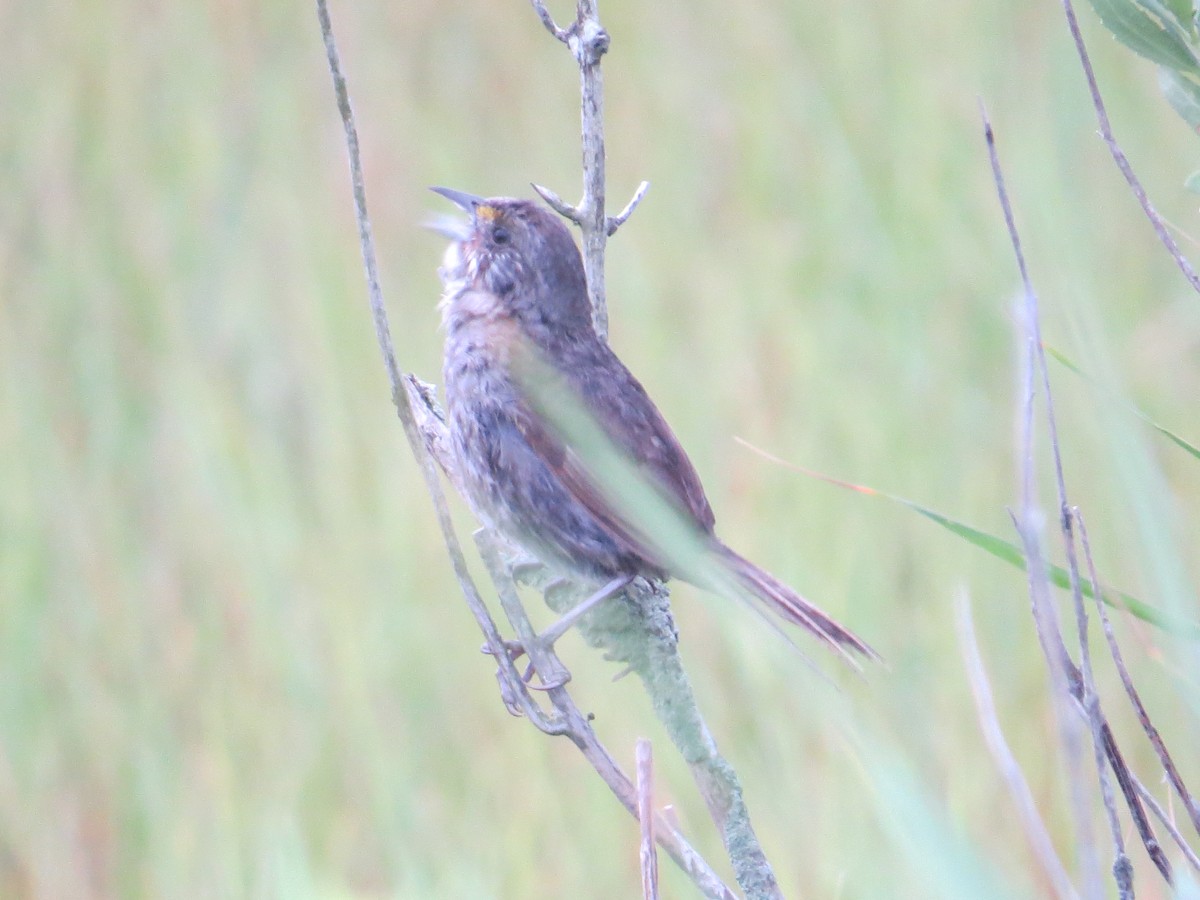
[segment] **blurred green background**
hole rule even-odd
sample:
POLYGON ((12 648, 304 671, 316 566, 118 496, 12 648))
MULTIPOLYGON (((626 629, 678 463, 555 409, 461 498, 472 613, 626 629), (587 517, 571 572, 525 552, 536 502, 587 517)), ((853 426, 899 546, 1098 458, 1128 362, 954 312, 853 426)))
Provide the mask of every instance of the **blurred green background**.
MULTIPOLYGON (((430 505, 394 414, 367 311, 341 134, 312 4, 8 1, 0 15, 0 617, 0 897, 629 897, 637 895, 636 827, 572 748, 508 717, 441 547, 430 505)), ((981 141, 977 100, 990 108, 1051 340, 1184 437, 1200 438, 1200 305, 1152 235, 1101 143, 1059 5, 1052 3, 607 2, 600 11, 613 40, 606 67, 610 202, 618 207, 643 177, 654 187, 609 251, 612 342, 659 402, 704 476, 724 538, 813 597, 877 646, 889 663, 833 693, 755 616, 684 586, 675 593, 683 651, 718 741, 741 775, 760 836, 789 897, 1033 896, 1048 891, 980 734, 953 625, 955 592, 969 592, 1004 726, 1065 860, 1074 868, 1074 842, 1058 740, 1021 575, 908 512, 789 472, 736 445, 735 435, 809 468, 896 492, 1009 538, 1013 475, 1015 271, 981 141)), ((436 271, 443 243, 419 224, 442 204, 426 186, 526 195, 532 179, 573 198, 578 190, 578 76, 569 52, 549 38, 524 0, 332 4, 357 113, 383 279, 401 364, 432 381, 440 370, 436 271)), ((1054 370, 1069 481, 1109 581, 1160 605, 1187 602, 1197 574, 1199 465, 1118 414, 1116 402, 1054 370)), ((1080 11, 1120 140, 1168 220, 1195 233, 1197 199, 1180 188, 1197 159, 1195 138, 1158 97, 1152 68, 1116 45, 1084 6, 1080 11)), ((602 737, 627 766, 639 735, 655 740, 660 800, 727 876, 718 837, 637 685, 570 636, 560 647, 602 737)), ((1195 650, 1123 621, 1117 626, 1151 710, 1193 782, 1199 782, 1195 650)), ((1105 667, 1101 689, 1135 767, 1157 786, 1153 760, 1105 667)), ((1133 849, 1141 897, 1164 896, 1141 849, 1133 849)), ((690 896, 688 884, 663 860, 666 896, 690 896)), ((455 498, 462 535, 473 525, 455 498)))

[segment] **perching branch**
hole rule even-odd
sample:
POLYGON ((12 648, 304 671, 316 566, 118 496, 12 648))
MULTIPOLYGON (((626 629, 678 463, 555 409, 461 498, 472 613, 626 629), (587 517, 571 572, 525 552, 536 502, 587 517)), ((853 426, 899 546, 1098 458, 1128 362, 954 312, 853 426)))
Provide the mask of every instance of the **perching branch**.
MULTIPOLYGON (((700 711, 678 652, 676 631, 665 586, 638 579, 621 604, 610 601, 582 620, 577 628, 589 644, 604 648, 608 657, 627 664, 640 678, 674 745, 688 762, 697 785, 720 832, 740 886, 749 898, 775 898, 781 896, 771 867, 753 829, 735 770, 721 755, 700 711)), ((604 340, 608 329, 604 267, 605 242, 632 214, 650 186, 643 181, 626 207, 614 218, 605 214, 605 163, 601 58, 609 50, 610 39, 599 20, 596 0, 577 0, 576 20, 565 30, 556 24, 541 0, 530 0, 547 31, 570 48, 580 69, 583 179, 583 199, 573 207, 549 189, 536 184, 532 187, 558 212, 581 228, 585 270, 596 333, 604 340)), ((561 612, 569 607, 547 595, 547 603, 561 612)))
MULTIPOLYGON (((378 278, 376 258, 367 207, 356 126, 325 0, 317 0, 317 12, 333 85, 346 136, 353 196, 373 320, 393 399, 411 449, 420 466, 457 579, 470 608, 484 634, 487 651, 497 660, 502 699, 511 712, 524 715, 545 733, 566 735, 583 754, 630 813, 637 816, 637 797, 634 785, 600 744, 585 715, 581 713, 561 684, 549 691, 553 713, 544 712, 514 666, 507 647, 469 573, 434 466, 435 458, 445 468, 450 459, 444 429, 431 394, 413 377, 401 378, 378 278)), ((655 821, 656 839, 706 897, 733 900, 734 896, 698 853, 697 854, 661 814, 655 821)), ((505 576, 494 579, 502 598, 515 599, 510 580, 505 576)), ((543 657, 541 664, 551 670, 554 661, 543 657)), ((452 466, 447 470, 452 483, 458 482, 452 466)), ((519 603, 513 604, 524 615, 519 603)))

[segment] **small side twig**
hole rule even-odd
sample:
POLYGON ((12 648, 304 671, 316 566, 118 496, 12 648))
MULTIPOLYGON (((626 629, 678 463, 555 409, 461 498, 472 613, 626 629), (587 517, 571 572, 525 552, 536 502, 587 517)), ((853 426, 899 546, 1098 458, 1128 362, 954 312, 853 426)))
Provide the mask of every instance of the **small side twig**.
POLYGON ((533 6, 536 12, 549 33, 562 43, 567 43, 568 39, 568 35, 567 31, 559 27, 554 21, 543 0, 531 0, 533 6))
POLYGON ((566 202, 555 192, 550 188, 531 182, 531 187, 542 197, 551 208, 578 226, 582 224, 582 219, 578 208, 566 202))
POLYGON ((617 215, 607 219, 607 235, 611 237, 627 221, 648 192, 650 185, 648 181, 643 180, 638 187, 628 203, 617 215))
POLYGON ((640 825, 640 845, 639 856, 642 886, 644 900, 658 900, 658 873, 654 831, 654 785, 652 747, 649 740, 641 739, 636 743, 636 779, 638 799, 638 817, 640 825))
POLYGON ((1156 234, 1194 290, 1200 293, 1200 277, 1181 251, 1168 229, 1166 222, 1156 210, 1132 168, 1123 150, 1115 138, 1078 22, 1072 0, 1062 0, 1069 29, 1087 81, 1092 102, 1098 121, 1100 134, 1115 162, 1151 224, 1156 234))

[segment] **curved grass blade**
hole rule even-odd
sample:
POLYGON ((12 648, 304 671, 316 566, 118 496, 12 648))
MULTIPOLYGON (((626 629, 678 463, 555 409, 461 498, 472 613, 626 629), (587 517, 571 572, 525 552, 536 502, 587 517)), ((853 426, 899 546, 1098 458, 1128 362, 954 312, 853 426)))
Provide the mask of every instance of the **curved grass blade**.
MULTIPOLYGON (((906 507, 988 553, 1022 570, 1026 569, 1025 557, 1017 545, 1002 538, 971 526, 903 497, 838 479, 798 466, 771 454, 739 438, 734 438, 737 442, 767 459, 802 474, 866 495, 878 496, 906 507)), ((1101 599, 1114 609, 1124 609, 1136 617, 1175 635, 1192 638, 1200 638, 1200 624, 1171 617, 1153 606, 1123 591, 1102 586, 1101 599)), ((1054 585, 1065 589, 1070 587, 1068 571, 1062 567, 1051 564, 1048 568, 1048 576, 1054 585)), ((1080 585, 1084 595, 1090 598, 1094 596, 1090 583, 1085 582, 1080 585)))
MULTIPOLYGON (((1136 416, 1193 457, 1200 461, 1200 448, 1170 430, 1153 419, 1138 407, 1128 402, 1118 398, 1118 401, 1136 416)), ((1093 388, 1110 393, 1090 375, 1064 353, 1050 345, 1043 343, 1043 347, 1049 355, 1066 368, 1074 373, 1087 382, 1093 388)))

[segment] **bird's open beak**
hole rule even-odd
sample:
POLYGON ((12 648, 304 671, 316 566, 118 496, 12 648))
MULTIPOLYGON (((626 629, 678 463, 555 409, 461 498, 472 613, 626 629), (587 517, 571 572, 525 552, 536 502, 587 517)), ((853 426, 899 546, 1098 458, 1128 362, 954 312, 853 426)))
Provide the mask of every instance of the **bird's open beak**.
POLYGON ((426 227, 443 236, 455 241, 465 241, 470 239, 473 229, 473 219, 476 207, 484 202, 484 198, 445 187, 431 187, 430 190, 450 200, 471 216, 472 220, 465 221, 457 216, 438 214, 424 223, 426 227))
POLYGON ((474 213, 476 207, 484 202, 484 198, 464 192, 444 187, 435 187, 429 188, 434 192, 450 200, 466 212, 470 213, 474 213))

